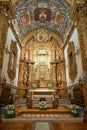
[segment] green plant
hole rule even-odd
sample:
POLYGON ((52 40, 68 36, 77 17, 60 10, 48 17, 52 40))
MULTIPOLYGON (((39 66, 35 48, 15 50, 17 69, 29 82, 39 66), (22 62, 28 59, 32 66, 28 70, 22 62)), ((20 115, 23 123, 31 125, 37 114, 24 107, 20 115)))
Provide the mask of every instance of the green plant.
POLYGON ((4 108, 6 108, 5 117, 6 118, 11 118, 16 116, 15 106, 13 105, 8 105, 4 108))
POLYGON ((74 104, 72 105, 71 106, 71 115, 75 117, 81 116, 80 115, 80 107, 78 105, 74 104))

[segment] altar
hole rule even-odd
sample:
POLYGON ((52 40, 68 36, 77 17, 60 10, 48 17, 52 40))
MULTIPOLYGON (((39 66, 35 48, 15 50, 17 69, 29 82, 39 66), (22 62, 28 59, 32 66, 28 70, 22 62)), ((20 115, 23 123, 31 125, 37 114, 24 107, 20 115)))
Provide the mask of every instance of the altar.
POLYGON ((32 104, 32 108, 38 108, 39 106, 39 102, 40 98, 45 98, 47 103, 47 107, 49 108, 53 108, 53 104, 55 100, 55 89, 41 88, 37 89, 31 89, 29 92, 29 97, 27 98, 31 98, 32 104))

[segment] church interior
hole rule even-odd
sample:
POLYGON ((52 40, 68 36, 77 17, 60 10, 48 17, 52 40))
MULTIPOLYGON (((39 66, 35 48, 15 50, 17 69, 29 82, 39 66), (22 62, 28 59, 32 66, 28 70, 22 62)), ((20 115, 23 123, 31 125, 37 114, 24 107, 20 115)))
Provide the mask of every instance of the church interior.
MULTIPOLYGON (((14 130, 18 129, 19 130, 43 130, 42 127, 46 130, 82 130, 87 130, 87 67, 87 0, 0 0, 0 129, 7 130, 12 130, 13 125, 14 130), (6 118, 6 123, 3 118, 6 113, 6 107, 13 106, 11 105, 15 106, 16 113, 15 111, 16 116, 18 116, 25 113, 27 117, 30 114, 58 114, 71 114, 71 106, 75 105, 81 109, 84 115, 79 115, 83 118, 82 122, 69 122, 65 123, 52 120, 52 128, 44 127, 44 122, 43 123, 41 129, 38 127, 32 128, 33 122, 29 120, 29 122, 10 122, 8 118, 6 118)), ((48 125, 46 121, 45 126, 48 125)), ((9 112, 7 116, 10 116, 9 112)), ((42 120, 42 117, 39 119, 42 120)), ((12 119, 16 117, 11 118, 12 119)))

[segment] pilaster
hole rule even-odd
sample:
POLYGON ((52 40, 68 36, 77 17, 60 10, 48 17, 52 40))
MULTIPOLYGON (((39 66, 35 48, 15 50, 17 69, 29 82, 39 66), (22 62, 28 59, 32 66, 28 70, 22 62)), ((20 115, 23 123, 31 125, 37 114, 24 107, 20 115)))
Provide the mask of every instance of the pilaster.
POLYGON ((6 0, 1 0, 0 3, 0 73, 1 75, 3 65, 4 53, 6 40, 8 28, 9 26, 9 20, 14 18, 14 14, 13 14, 11 2, 7 0, 5 1, 6 0))
POLYGON ((79 40, 81 53, 82 60, 83 72, 84 74, 87 70, 87 2, 84 0, 82 1, 84 2, 77 2, 77 0, 75 0, 72 10, 71 14, 71 18, 76 24, 76 28, 77 26, 79 40))
POLYGON ((3 64, 4 54, 5 45, 6 39, 8 28, 8 23, 6 17, 7 16, 4 16, 1 12, 0 17, 0 72, 1 74, 3 64))

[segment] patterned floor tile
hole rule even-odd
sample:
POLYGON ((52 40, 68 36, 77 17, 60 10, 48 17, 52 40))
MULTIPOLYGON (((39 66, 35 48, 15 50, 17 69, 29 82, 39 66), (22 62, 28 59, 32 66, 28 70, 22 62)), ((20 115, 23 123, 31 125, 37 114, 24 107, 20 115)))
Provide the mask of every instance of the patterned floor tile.
POLYGON ((75 122, 73 121, 78 122, 78 121, 81 122, 83 121, 83 117, 76 117, 78 118, 74 117, 73 117, 69 114, 23 114, 21 115, 20 115, 16 117, 9 119, 4 119, 4 118, 1 120, 6 121, 18 121, 16 120, 23 121, 30 121, 28 120, 34 121, 38 121, 36 120, 41 121, 41 120, 44 121, 42 120, 51 121, 55 120, 60 121, 71 121, 75 122))

